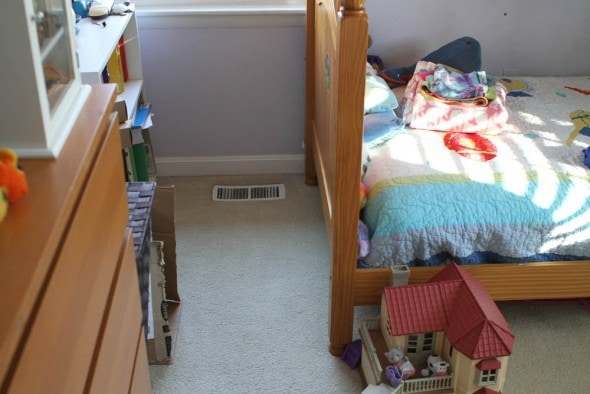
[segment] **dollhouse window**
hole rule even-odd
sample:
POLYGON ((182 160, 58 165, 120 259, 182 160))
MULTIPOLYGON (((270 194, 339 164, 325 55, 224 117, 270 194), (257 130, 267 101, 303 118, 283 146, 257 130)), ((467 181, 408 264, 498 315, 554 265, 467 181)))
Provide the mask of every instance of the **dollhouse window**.
POLYGON ((435 339, 434 333, 428 333, 409 335, 407 337, 406 353, 410 356, 414 356, 414 360, 419 360, 426 359, 425 355, 426 356, 433 352, 435 339))
POLYGON ((479 362, 476 366, 480 371, 479 374, 479 385, 491 385, 497 383, 498 377, 498 371, 501 366, 501 362, 496 359, 487 359, 479 362))
POLYGON ((423 341, 422 348, 424 352, 432 352, 432 351, 434 347, 434 333, 430 332, 432 333, 425 333, 424 336, 423 341))
POLYGON ((481 371, 480 374, 480 385, 487 385, 494 384, 497 382, 497 378, 498 374, 497 375, 497 370, 488 370, 486 371, 481 371))

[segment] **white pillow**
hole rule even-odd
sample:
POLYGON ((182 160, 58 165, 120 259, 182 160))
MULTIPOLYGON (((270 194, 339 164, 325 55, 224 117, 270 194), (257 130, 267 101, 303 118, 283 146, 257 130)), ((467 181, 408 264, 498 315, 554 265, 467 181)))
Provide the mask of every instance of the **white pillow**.
POLYGON ((395 96, 385 81, 380 76, 367 75, 365 84, 364 107, 365 114, 372 113, 389 111, 397 108, 398 104, 395 96))

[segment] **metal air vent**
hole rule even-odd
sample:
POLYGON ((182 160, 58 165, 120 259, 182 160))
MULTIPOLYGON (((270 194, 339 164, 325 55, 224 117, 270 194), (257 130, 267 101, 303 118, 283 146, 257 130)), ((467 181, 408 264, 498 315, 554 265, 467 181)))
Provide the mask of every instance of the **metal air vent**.
POLYGON ((285 188, 283 184, 274 184, 270 185, 259 185, 237 186, 228 186, 214 185, 212 192, 212 199, 215 201, 258 201, 262 200, 266 201, 271 200, 279 200, 285 198, 285 188))

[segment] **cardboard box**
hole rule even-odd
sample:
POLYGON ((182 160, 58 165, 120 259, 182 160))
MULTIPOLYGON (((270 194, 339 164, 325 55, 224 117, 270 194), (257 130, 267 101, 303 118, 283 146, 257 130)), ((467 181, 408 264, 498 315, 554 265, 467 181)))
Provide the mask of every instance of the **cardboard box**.
POLYGON ((165 264, 166 288, 167 300, 180 303, 181 300, 178 292, 177 283, 176 250, 175 221, 174 215, 175 205, 175 193, 174 186, 165 186, 157 185, 152 208, 152 239, 164 242, 163 251, 165 264))
POLYGON ((180 320, 181 302, 177 286, 176 245, 174 211, 174 186, 157 186, 154 197, 152 208, 152 237, 154 248, 154 255, 153 264, 150 263, 150 271, 154 270, 154 277, 152 277, 152 287, 153 291, 152 310, 154 314, 154 337, 147 342, 148 354, 148 360, 150 364, 172 364, 180 320))
POLYGON ((166 297, 166 282, 164 274, 164 270, 165 262, 163 258, 163 242, 159 241, 151 241, 150 248, 150 283, 151 283, 149 300, 150 308, 148 321, 147 346, 148 361, 151 363, 162 362, 171 362, 172 344, 172 336, 169 324, 166 297))
POLYGON ((116 98, 114 106, 114 110, 117 111, 118 115, 118 122, 121 123, 125 123, 128 119, 128 113, 126 103, 124 99, 119 96, 119 97, 116 98))

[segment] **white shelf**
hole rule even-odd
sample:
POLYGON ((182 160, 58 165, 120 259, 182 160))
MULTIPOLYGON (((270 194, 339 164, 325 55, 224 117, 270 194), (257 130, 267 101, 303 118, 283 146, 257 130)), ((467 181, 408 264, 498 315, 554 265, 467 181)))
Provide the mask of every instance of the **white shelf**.
MULTIPOLYGON (((125 91, 118 96, 123 98, 126 104, 128 116, 129 120, 133 120, 137 109, 139 98, 141 96, 143 87, 143 80, 129 80, 125 85, 125 91)), ((130 121, 129 121, 124 124, 120 124, 121 129, 130 128, 130 121)))
MULTIPOLYGON (((110 56, 117 45, 121 36, 124 37, 126 57, 132 66, 140 61, 140 56, 136 21, 134 12, 122 16, 118 15, 113 15, 101 20, 94 20, 88 17, 80 20, 79 25, 80 29, 77 36, 79 64, 83 83, 102 83, 101 74, 107 63, 110 56)), ((130 79, 142 79, 141 70, 140 66, 128 68, 130 79)))
MULTIPOLYGON (((133 119, 138 105, 145 99, 143 92, 143 76, 136 18, 135 11, 122 15, 112 15, 100 20, 95 20, 89 17, 81 19, 79 23, 79 32, 77 36, 79 64, 82 83, 89 84, 102 84, 102 73, 105 68, 110 57, 123 36, 126 65, 128 80, 125 84, 125 91, 118 96, 126 102, 128 119, 133 119)), ((120 129, 126 129, 130 121, 120 124, 120 129)), ((135 5, 131 3, 130 8, 134 11, 135 5)))

